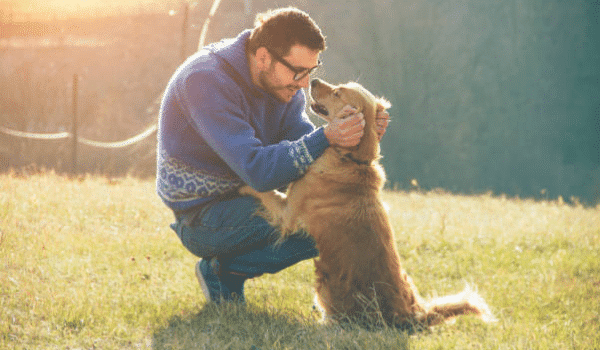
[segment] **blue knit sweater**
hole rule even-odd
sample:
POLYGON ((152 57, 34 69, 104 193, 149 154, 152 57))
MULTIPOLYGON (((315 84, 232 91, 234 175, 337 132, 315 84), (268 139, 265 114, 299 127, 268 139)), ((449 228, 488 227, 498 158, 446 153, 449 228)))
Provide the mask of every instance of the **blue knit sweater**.
POLYGON ((210 45, 189 58, 177 70, 168 84, 161 103, 158 138, 157 161, 157 192, 162 199, 173 211, 178 212, 234 192, 245 183, 261 192, 282 187, 301 177, 311 163, 324 152, 329 145, 322 128, 315 129, 305 112, 306 97, 303 90, 299 90, 289 103, 283 103, 252 83, 245 53, 245 44, 250 34, 248 30, 241 33, 237 38, 210 45))

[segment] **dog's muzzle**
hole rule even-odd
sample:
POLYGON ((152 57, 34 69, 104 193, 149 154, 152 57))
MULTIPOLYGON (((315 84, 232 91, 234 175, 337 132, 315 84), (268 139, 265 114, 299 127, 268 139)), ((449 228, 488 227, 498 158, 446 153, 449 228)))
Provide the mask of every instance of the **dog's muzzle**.
POLYGON ((315 102, 311 104, 311 109, 316 113, 324 116, 328 116, 328 111, 325 106, 322 105, 318 103, 315 102))

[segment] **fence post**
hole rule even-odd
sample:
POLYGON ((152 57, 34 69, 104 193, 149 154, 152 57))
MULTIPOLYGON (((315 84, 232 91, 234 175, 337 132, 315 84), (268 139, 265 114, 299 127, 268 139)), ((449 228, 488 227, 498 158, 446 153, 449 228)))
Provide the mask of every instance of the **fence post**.
POLYGON ((72 114, 72 148, 71 171, 71 175, 76 175, 77 171, 77 154, 78 132, 78 120, 77 116, 78 94, 78 75, 74 73, 73 80, 73 98, 72 105, 73 109, 72 114))
POLYGON ((186 53, 187 34, 188 20, 188 4, 189 3, 185 2, 184 7, 184 18, 182 27, 182 31, 181 56, 181 62, 182 62, 187 58, 186 53))

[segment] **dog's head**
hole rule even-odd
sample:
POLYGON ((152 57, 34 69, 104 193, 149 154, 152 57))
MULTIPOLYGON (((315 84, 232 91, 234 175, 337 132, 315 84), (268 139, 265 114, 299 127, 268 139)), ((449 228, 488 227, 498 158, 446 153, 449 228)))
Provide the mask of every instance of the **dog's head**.
POLYGON ((361 161, 370 161, 379 157, 379 147, 375 120, 378 113, 390 107, 390 103, 385 99, 376 97, 369 91, 359 84, 354 82, 338 85, 332 85, 319 79, 313 79, 311 82, 311 95, 313 102, 310 108, 320 117, 329 122, 342 110, 344 106, 349 105, 363 113, 366 123, 364 131, 364 135, 358 147, 352 151, 353 156, 358 156, 361 161))

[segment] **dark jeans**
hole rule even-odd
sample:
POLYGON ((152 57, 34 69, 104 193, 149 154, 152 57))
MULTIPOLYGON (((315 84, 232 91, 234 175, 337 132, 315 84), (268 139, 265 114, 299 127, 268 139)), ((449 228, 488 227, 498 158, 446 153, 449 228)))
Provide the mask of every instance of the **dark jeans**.
POLYGON ((178 216, 176 222, 171 225, 186 248, 196 256, 207 259, 217 257, 222 269, 251 277, 260 275, 264 273, 274 273, 304 260, 318 256, 314 241, 310 236, 299 234, 293 235, 281 243, 275 244, 279 236, 279 231, 270 225, 261 217, 254 214, 260 206, 258 201, 252 197, 245 196, 213 202, 197 210, 192 210, 178 216))

